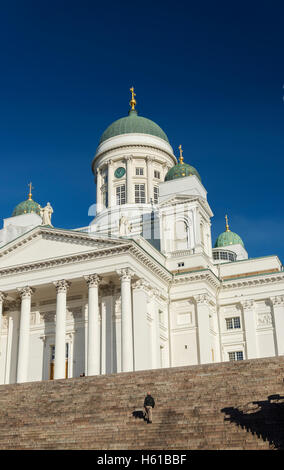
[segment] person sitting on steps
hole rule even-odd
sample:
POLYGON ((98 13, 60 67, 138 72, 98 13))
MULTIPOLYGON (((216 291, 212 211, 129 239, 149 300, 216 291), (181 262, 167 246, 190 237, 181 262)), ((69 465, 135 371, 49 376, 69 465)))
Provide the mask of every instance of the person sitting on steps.
POLYGON ((152 423, 152 409, 154 408, 155 404, 154 398, 152 397, 150 392, 147 392, 147 394, 144 401, 145 415, 144 414, 146 421, 147 419, 147 423, 152 423))

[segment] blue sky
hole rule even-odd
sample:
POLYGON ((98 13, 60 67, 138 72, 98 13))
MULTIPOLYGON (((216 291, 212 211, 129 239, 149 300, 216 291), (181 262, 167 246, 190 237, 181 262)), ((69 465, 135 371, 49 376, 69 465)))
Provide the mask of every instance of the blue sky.
POLYGON ((53 224, 58 227, 71 228, 89 225, 88 207, 95 202, 95 187, 90 165, 100 137, 107 126, 117 118, 127 115, 130 97, 129 86, 135 85, 138 113, 157 122, 167 134, 176 154, 179 143, 183 145, 185 161, 196 167, 208 192, 208 200, 214 214, 212 221, 213 242, 225 226, 224 215, 228 212, 230 228, 242 237, 250 257, 277 254, 284 261, 283 175, 284 125, 284 55, 283 2, 163 1, 145 1, 141 3, 111 0, 106 3, 86 0, 10 1, 1 3, 0 32, 1 55, 0 92, 0 148, 1 164, 0 213, 3 218, 10 216, 16 204, 27 198, 29 181, 34 183, 33 199, 43 205, 49 200, 54 209, 53 224))

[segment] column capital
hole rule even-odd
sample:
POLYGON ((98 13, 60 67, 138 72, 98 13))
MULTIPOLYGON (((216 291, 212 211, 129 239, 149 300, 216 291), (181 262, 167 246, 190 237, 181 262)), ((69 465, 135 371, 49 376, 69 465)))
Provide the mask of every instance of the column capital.
POLYGON ((155 158, 152 156, 148 156, 150 155, 146 156, 146 161, 147 163, 151 163, 154 162, 155 158))
POLYGON ((31 298, 31 296, 35 291, 36 290, 28 286, 25 286, 25 287, 17 289, 20 295, 22 300, 27 298, 31 298))
POLYGON ((109 165, 107 166, 113 167, 114 163, 113 159, 109 159, 111 160, 108 160, 107 164, 109 165))
POLYGON ((240 304, 244 311, 245 310, 252 310, 254 307, 254 300, 243 300, 245 301, 240 301, 240 304))
POLYGON ((66 280, 59 280, 52 283, 55 285, 57 293, 67 293, 67 291, 71 285, 71 282, 70 282, 66 280))
POLYGON ((7 294, 3 293, 5 292, 0 291, 0 301, 2 304, 7 296, 7 294))
POLYGON ((130 281, 132 277, 133 277, 135 273, 129 268, 124 268, 116 271, 118 275, 122 281, 130 281))
POLYGON ((128 155, 124 157, 124 159, 126 162, 130 162, 133 161, 133 155, 128 155))
POLYGON ((208 294, 199 294, 195 296, 193 296, 193 297, 196 303, 199 304, 207 305, 209 306, 210 299, 208 294))
POLYGON ((278 295, 280 296, 276 296, 270 297, 270 300, 273 306, 283 306, 284 304, 284 296, 282 295, 278 295))
POLYGON ((98 274, 91 274, 93 275, 84 276, 84 277, 89 288, 92 287, 98 287, 98 286, 102 279, 101 278, 98 274))

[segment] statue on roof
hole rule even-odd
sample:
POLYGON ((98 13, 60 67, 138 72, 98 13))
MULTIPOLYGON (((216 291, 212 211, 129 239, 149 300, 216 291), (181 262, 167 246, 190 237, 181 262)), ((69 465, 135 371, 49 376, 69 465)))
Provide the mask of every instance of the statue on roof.
POLYGON ((49 201, 46 206, 44 208, 40 208, 40 215, 42 219, 42 225, 48 225, 52 226, 51 220, 52 212, 53 214, 53 209, 50 204, 49 201))

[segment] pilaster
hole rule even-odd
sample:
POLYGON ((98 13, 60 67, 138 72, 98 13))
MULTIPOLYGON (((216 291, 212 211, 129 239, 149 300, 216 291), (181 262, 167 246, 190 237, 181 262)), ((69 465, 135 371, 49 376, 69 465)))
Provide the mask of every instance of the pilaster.
POLYGON ((199 358, 200 364, 212 363, 211 341, 210 328, 210 315, 209 294, 201 294, 193 297, 196 303, 198 334, 199 358))
POLYGON ((271 303, 273 308, 273 313, 275 330, 276 344, 276 353, 279 355, 284 355, 284 334, 283 336, 284 328, 284 295, 280 295, 278 296, 274 296, 270 298, 271 303))
POLYGON ((247 359, 252 359, 258 357, 258 351, 256 333, 255 307, 253 300, 246 300, 240 302, 243 312, 245 328, 246 345, 247 355, 247 359))

